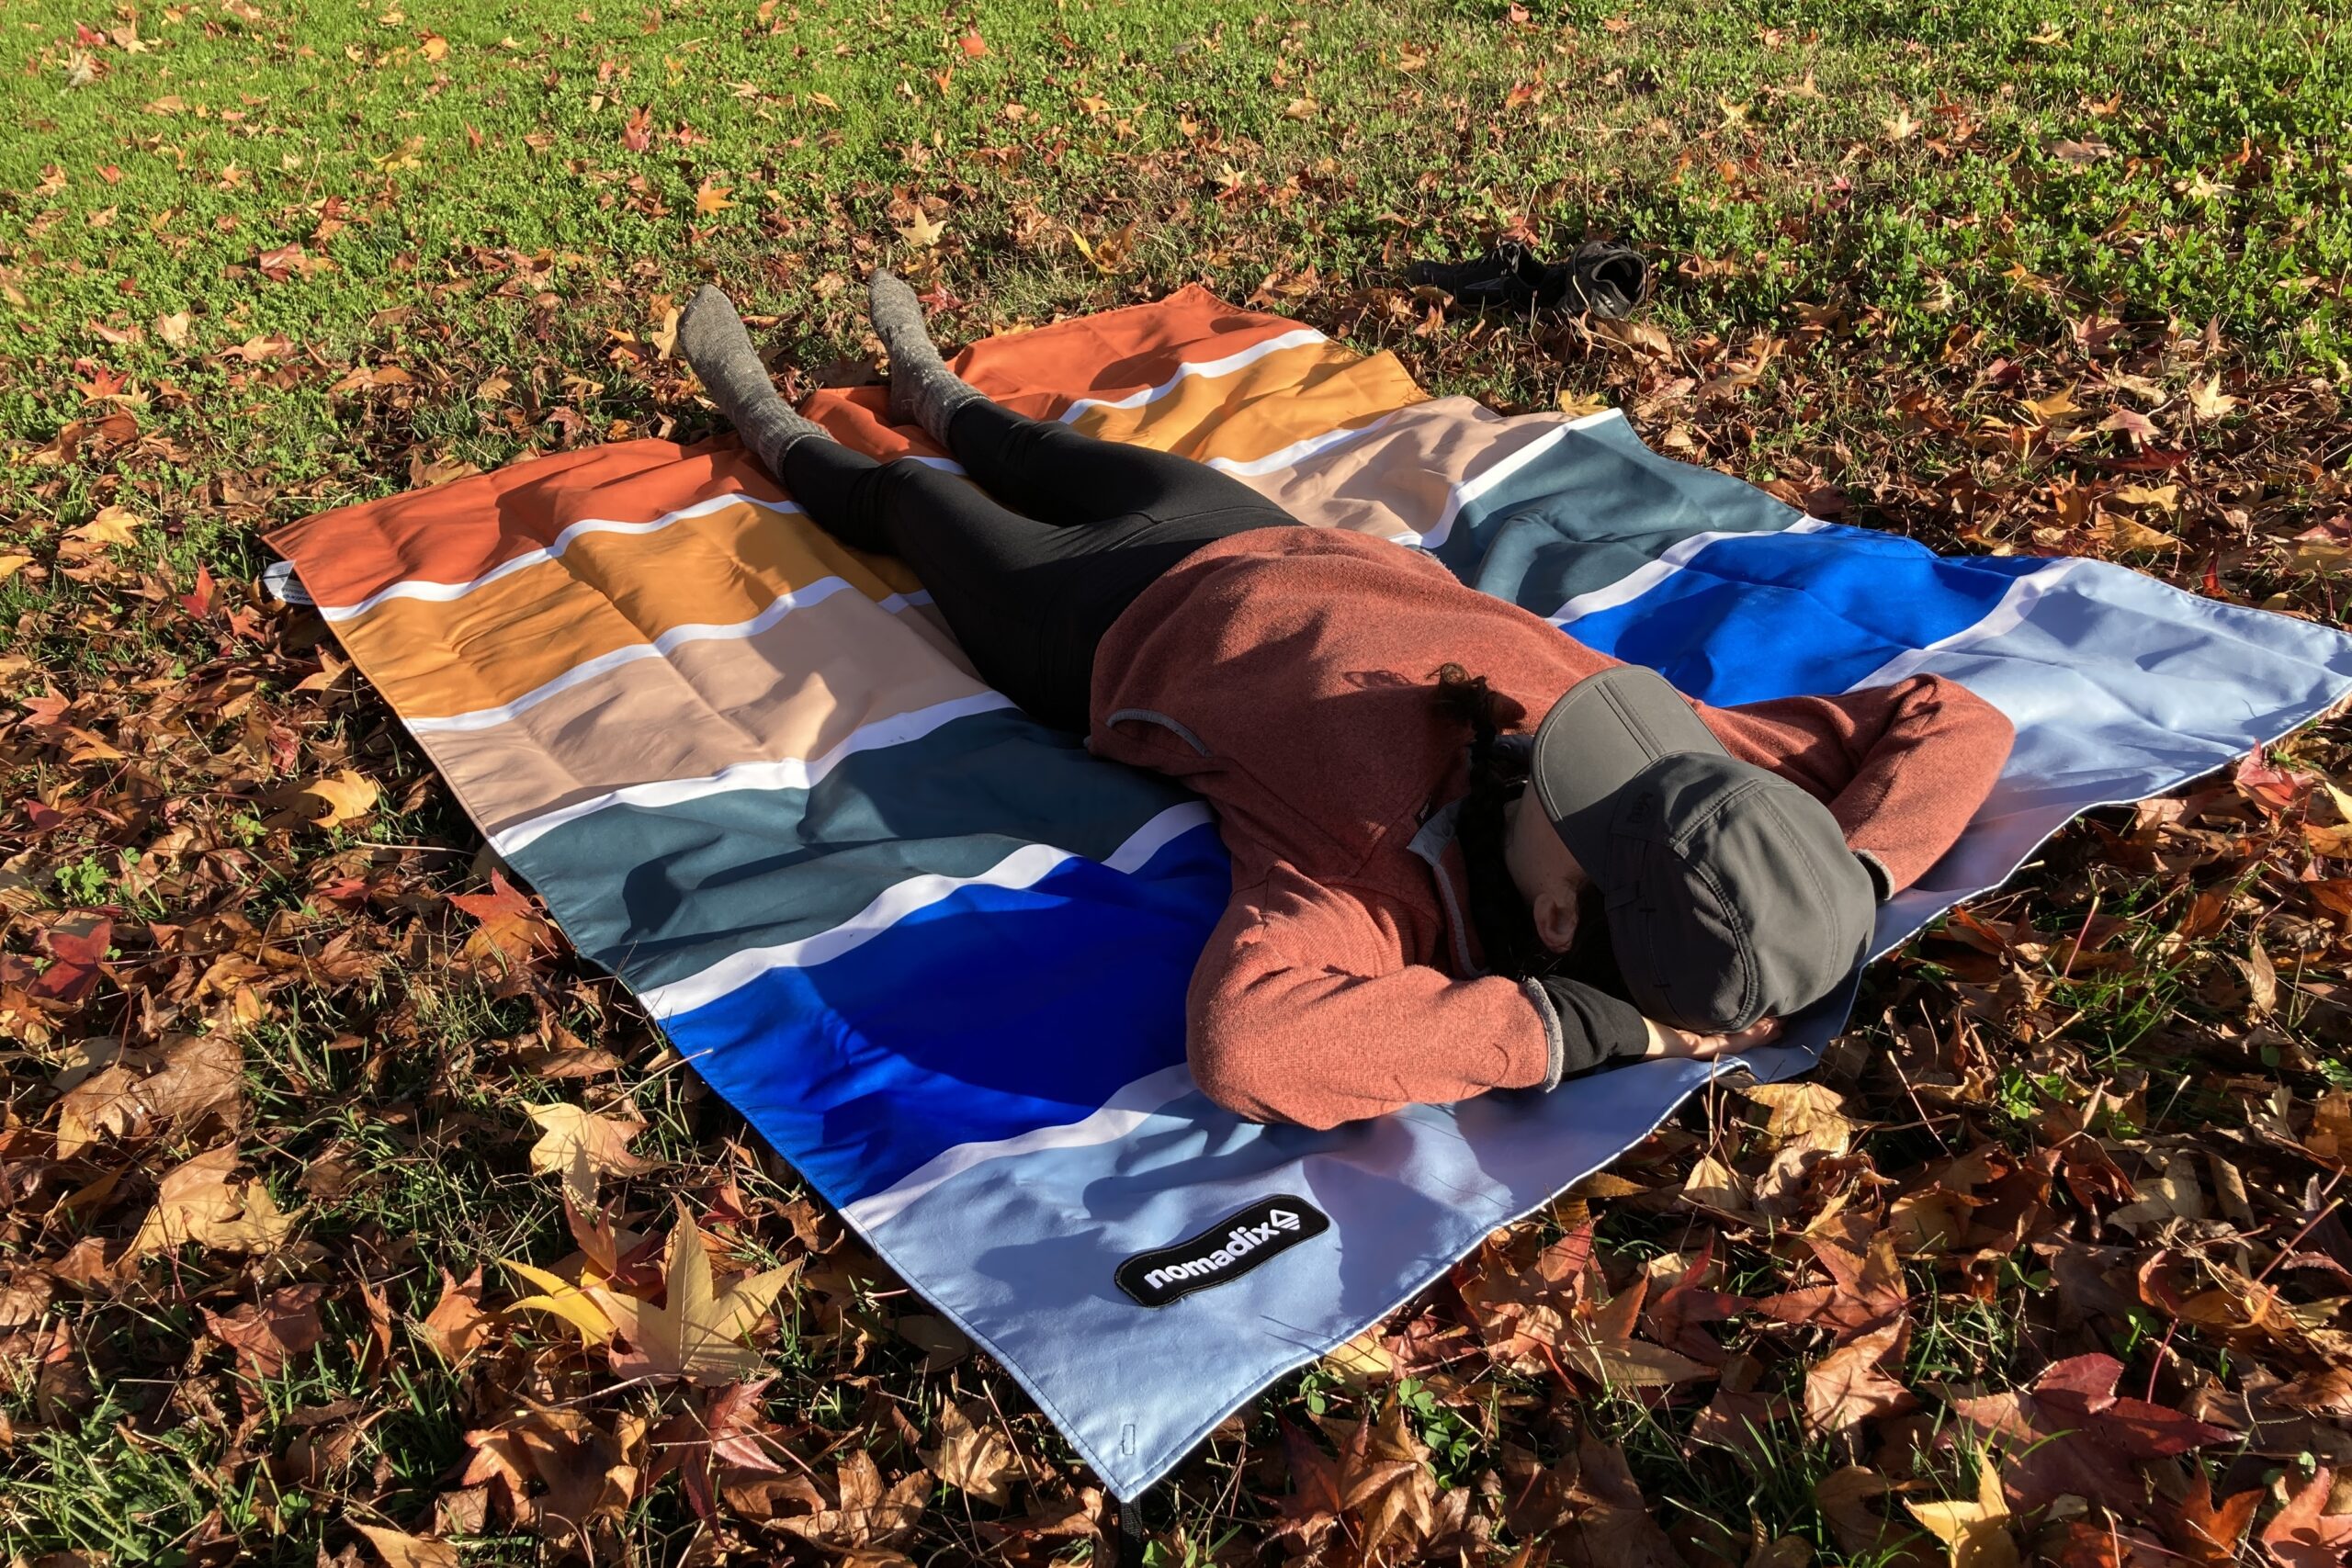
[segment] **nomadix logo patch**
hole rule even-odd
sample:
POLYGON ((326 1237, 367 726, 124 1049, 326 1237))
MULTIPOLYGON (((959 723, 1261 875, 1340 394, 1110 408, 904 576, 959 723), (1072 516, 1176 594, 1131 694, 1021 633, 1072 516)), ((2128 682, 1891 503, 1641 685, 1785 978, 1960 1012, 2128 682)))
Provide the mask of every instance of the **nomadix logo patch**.
POLYGON ((1119 1265, 1114 1278, 1122 1291, 1145 1306, 1158 1308, 1191 1292, 1232 1280, 1292 1247, 1329 1230, 1329 1216, 1303 1200, 1284 1194, 1261 1200, 1193 1236, 1170 1246, 1135 1255, 1119 1265))

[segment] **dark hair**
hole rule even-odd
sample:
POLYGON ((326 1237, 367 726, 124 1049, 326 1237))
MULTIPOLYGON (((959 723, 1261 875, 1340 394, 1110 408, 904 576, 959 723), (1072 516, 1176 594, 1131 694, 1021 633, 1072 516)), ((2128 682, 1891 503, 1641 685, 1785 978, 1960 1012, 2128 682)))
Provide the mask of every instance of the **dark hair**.
POLYGON ((1503 727, 1523 716, 1518 705, 1493 691, 1484 676, 1471 676, 1461 665, 1449 662, 1437 671, 1437 697, 1442 712, 1470 728, 1469 792, 1457 818, 1456 832, 1467 866, 1470 914, 1490 970, 1515 978, 1554 976, 1581 981, 1622 997, 1625 991, 1610 941, 1603 894, 1589 883, 1579 897, 1575 937, 1567 953, 1554 953, 1541 940, 1531 911, 1510 874, 1506 852, 1508 805, 1521 795, 1529 776, 1526 739, 1501 734, 1503 727))

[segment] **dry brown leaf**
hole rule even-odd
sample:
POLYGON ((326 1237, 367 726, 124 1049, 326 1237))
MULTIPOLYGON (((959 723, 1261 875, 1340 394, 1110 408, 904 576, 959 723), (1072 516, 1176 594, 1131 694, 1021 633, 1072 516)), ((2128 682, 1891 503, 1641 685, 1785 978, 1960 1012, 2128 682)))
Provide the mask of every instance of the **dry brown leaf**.
POLYGON ((457 1545, 435 1538, 413 1536, 392 1529, 356 1524, 353 1527, 367 1539, 387 1568, 459 1568, 461 1558, 457 1545))
POLYGON ((809 1515, 775 1520, 777 1525, 836 1553, 850 1553, 896 1546, 910 1535, 922 1512, 933 1478, 919 1469, 886 1489, 872 1457, 861 1449, 838 1467, 837 1503, 809 1515))
POLYGON ((1795 1146, 1820 1149, 1831 1155, 1842 1155, 1849 1149, 1860 1124, 1844 1113, 1844 1098, 1826 1085, 1808 1079, 1790 1082, 1755 1085, 1742 1091, 1747 1099, 1769 1109, 1767 1132, 1795 1146))
POLYGON ((272 1291, 256 1303, 244 1303, 225 1314, 202 1308, 208 1330, 235 1353, 241 1370, 256 1380, 277 1377, 291 1358, 318 1345, 325 1337, 317 1304, 326 1291, 323 1285, 313 1283, 284 1287, 272 1291))
POLYGON ((972 1402, 964 1406, 944 1405, 937 1423, 938 1446, 920 1451, 921 1459, 939 1479, 991 1506, 1001 1507, 1011 1506, 1013 1484, 1022 1475, 1018 1455, 983 1404, 972 1402))
POLYGON ((1811 1425, 1826 1435, 1844 1432, 1867 1419, 1908 1409, 1917 1403, 1907 1387, 1880 1364, 1892 1355, 1899 1368, 1902 1345, 1907 1337, 1908 1321, 1899 1319, 1855 1338, 1807 1370, 1804 1387, 1804 1406, 1811 1425))
POLYGON ((137 542, 136 529, 142 520, 124 507, 111 504, 100 510, 89 523, 66 532, 61 538, 61 554, 85 556, 117 547, 134 546, 137 542))
POLYGON ((482 1270, 478 1265, 462 1283, 444 1269, 441 1298, 424 1317, 415 1322, 421 1334, 447 1361, 455 1364, 486 1343, 495 1323, 481 1308, 482 1270))
POLYGON ((279 1212, 265 1185, 256 1177, 232 1183, 229 1179, 238 1161, 234 1145, 224 1145, 196 1156, 164 1177, 158 1186, 157 1201, 130 1245, 133 1256, 172 1249, 189 1242, 220 1250, 266 1254, 278 1249, 291 1233, 296 1215, 279 1212))
POLYGON ((604 1175, 634 1176, 651 1168, 628 1149, 628 1143, 644 1131, 645 1123, 633 1118, 605 1116, 567 1102, 527 1107, 528 1112, 543 1132, 528 1154, 533 1170, 561 1176, 565 1192, 576 1210, 585 1213, 596 1208, 598 1179, 604 1175))

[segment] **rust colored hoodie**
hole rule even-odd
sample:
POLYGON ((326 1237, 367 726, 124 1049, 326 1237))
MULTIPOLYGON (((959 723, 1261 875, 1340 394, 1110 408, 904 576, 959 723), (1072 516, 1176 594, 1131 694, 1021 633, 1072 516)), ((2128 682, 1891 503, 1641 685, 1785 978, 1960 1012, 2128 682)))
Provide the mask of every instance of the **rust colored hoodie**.
MULTIPOLYGON (((1540 985, 1480 973, 1450 806, 1467 793, 1466 730, 1435 702, 1436 670, 1450 660, 1484 678, 1525 716, 1513 728, 1530 731, 1571 684, 1619 662, 1582 646, 1534 615, 1462 584, 1433 558, 1377 537, 1305 526, 1242 532, 1197 550, 1146 590, 1112 626, 1095 655, 1088 745, 1096 754, 1178 778, 1212 803, 1233 863, 1233 897, 1197 964, 1188 999, 1188 1054, 1196 1082, 1215 1100, 1250 1118, 1327 1127, 1419 1102, 1451 1103, 1496 1088, 1550 1086, 1561 1073, 1561 1020, 1540 985)), ((2007 718, 1956 682, 1928 674, 1845 694, 1696 709, 1734 756, 1780 773, 1824 800, 1879 883, 1882 898, 1917 880, 1952 843, 1992 786, 2013 740, 2007 718)))

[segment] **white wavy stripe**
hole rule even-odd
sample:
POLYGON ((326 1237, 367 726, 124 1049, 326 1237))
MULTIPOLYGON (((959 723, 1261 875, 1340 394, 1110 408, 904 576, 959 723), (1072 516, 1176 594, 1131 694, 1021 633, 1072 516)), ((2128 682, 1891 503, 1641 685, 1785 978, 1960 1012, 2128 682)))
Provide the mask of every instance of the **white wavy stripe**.
POLYGON ((1184 380, 1197 377, 1217 378, 1231 373, 1276 352, 1329 341, 1323 333, 1312 328, 1297 328, 1217 359, 1199 362, 1182 362, 1169 380, 1114 400, 1079 399, 1059 416, 1060 422, 1069 424, 1091 409, 1130 410, 1147 405, 1169 394, 1184 380))
POLYGON ((1393 411, 1363 425, 1339 428, 1300 440, 1258 458, 1246 460, 1215 457, 1204 460, 1205 466, 1242 478, 1257 477, 1294 466, 1312 457, 1371 434, 1395 419, 1400 411, 1393 411))
POLYGON ((404 578, 349 605, 319 607, 323 617, 331 622, 353 619, 389 599, 411 599, 434 602, 451 602, 516 572, 560 557, 579 538, 593 534, 643 535, 736 505, 748 505, 779 514, 800 514, 803 509, 793 503, 771 502, 741 492, 730 492, 698 502, 648 521, 636 523, 588 518, 566 527, 548 546, 521 554, 474 578, 456 582, 404 578))
MULTIPOLYGON (((850 919, 795 942, 737 951, 694 975, 638 993, 654 1017, 673 1018, 720 998, 773 969, 814 965, 834 959, 873 939, 912 913, 934 904, 965 887, 984 886, 1005 889, 1029 888, 1062 863, 1083 857, 1050 845, 1035 843, 1023 846, 986 871, 970 876, 919 875, 892 885, 850 919)), ((1170 840, 1212 819, 1205 805, 1195 800, 1167 808, 1143 825, 1101 863, 1121 873, 1133 873, 1170 840)))
POLYGON ((1445 542, 1461 510, 1557 444, 1563 434, 1623 417, 1620 410, 1609 409, 1560 423, 1486 470, 1451 486, 1438 516, 1426 532, 1407 532, 1391 537, 1397 543, 1433 551, 1445 542))
POLYGON ((1991 609, 1977 621, 1920 649, 1904 651, 1854 682, 1849 691, 1891 684, 1919 671, 1934 656, 1967 648, 2010 632, 2021 624, 2040 598, 2056 590, 2085 569, 2094 568, 2099 563, 2082 558, 2066 558, 2016 578, 1991 609))
POLYGON ((688 779, 653 781, 615 789, 524 820, 488 836, 492 848, 507 858, 559 827, 612 807, 626 806, 650 809, 678 805, 714 795, 749 789, 809 788, 848 756, 919 739, 959 717, 1014 706, 1009 699, 991 690, 984 691, 877 720, 857 728, 817 760, 786 758, 732 764, 712 774, 688 779))
POLYGON ((1173 1102, 1193 1091, 1193 1081, 1188 1066, 1177 1064, 1134 1081, 1118 1089, 1095 1111, 1077 1122, 1038 1128, 1002 1139, 961 1145, 946 1149, 887 1189, 844 1205, 842 1214, 863 1230, 889 1221, 921 1197, 966 1170, 995 1159, 1042 1150, 1093 1146, 1119 1140, 1173 1102))
POLYGON ((503 724, 553 696, 622 666, 641 660, 665 657, 678 648, 694 642, 749 638, 769 629, 795 609, 809 607, 852 587, 842 578, 827 577, 783 594, 750 620, 726 625, 689 624, 674 627, 650 641, 627 645, 581 662, 505 705, 447 716, 412 717, 405 722, 416 733, 453 733, 476 731, 503 724))
POLYGON ((1731 538, 1764 537, 1821 531, 1833 525, 1819 519, 1804 517, 1778 531, 1737 530, 1710 531, 1687 536, 1657 558, 1612 583, 1569 599, 1550 619, 1555 626, 1564 626, 1584 615, 1621 605, 1639 597, 1676 573, 1713 543, 1731 538))

